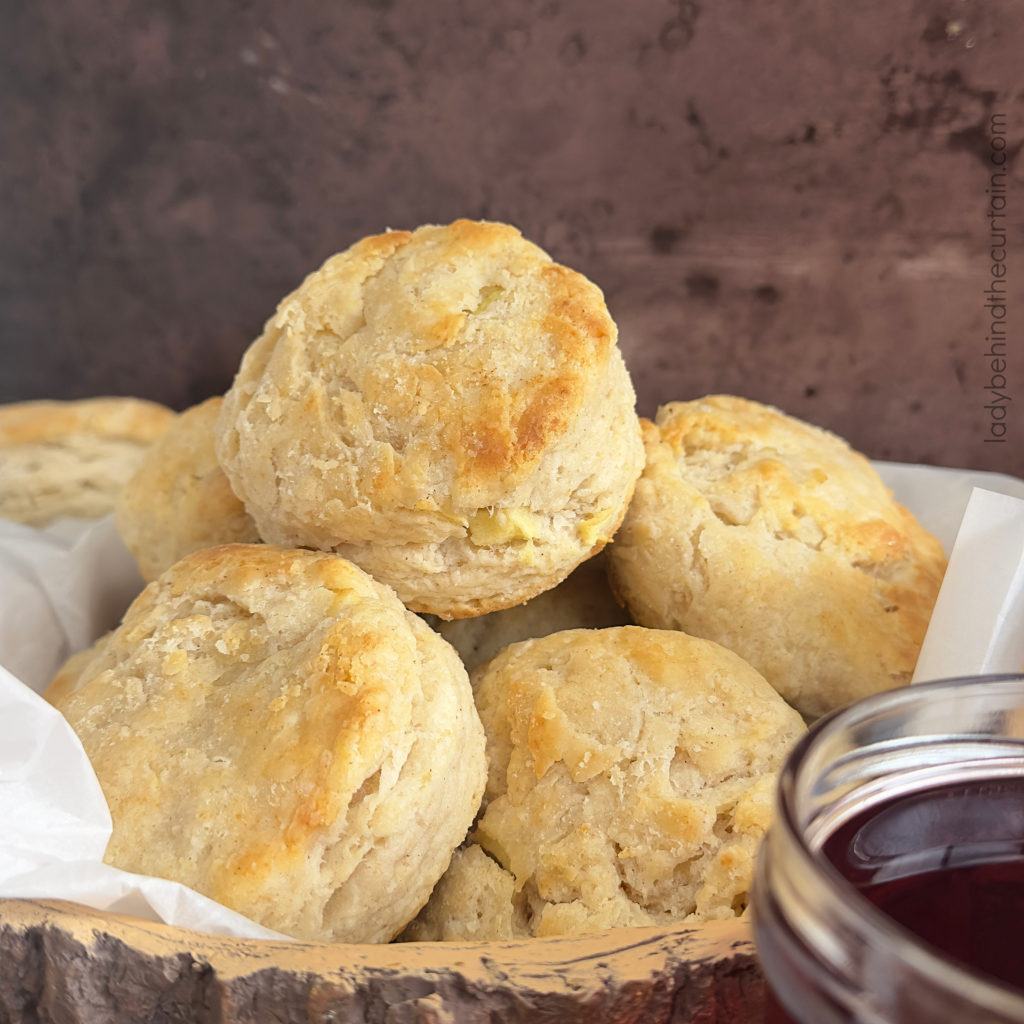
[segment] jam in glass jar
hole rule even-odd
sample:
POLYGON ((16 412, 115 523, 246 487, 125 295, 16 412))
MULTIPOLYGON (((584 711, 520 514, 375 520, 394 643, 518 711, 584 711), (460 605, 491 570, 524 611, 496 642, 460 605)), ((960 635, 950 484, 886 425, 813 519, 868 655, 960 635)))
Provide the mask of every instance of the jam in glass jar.
POLYGON ((817 723, 792 753, 780 776, 775 820, 760 851, 751 904, 758 954, 773 994, 764 1024, 947 1024, 1024 1024, 1024 675, 975 677, 915 685, 870 697, 817 723))

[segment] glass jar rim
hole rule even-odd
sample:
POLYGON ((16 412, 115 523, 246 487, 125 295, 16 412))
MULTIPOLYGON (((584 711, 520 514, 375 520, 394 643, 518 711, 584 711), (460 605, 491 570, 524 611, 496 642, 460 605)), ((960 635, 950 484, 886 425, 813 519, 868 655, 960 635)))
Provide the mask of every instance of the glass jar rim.
POLYGON ((841 898, 843 914, 874 947, 890 949, 920 975, 947 989, 953 986, 985 1006, 1024 1021, 1024 996, 1009 985, 963 963, 932 946, 877 908, 821 854, 821 843, 809 844, 801 819, 799 802, 801 771, 816 750, 840 730, 888 709, 908 708, 930 700, 941 699, 943 694, 969 687, 1004 684, 1000 689, 1024 693, 1024 673, 1006 673, 956 677, 931 681, 878 693, 825 716, 814 723, 791 751, 781 771, 776 796, 775 827, 786 833, 787 845, 797 857, 802 871, 808 872, 821 891, 834 892, 841 898))

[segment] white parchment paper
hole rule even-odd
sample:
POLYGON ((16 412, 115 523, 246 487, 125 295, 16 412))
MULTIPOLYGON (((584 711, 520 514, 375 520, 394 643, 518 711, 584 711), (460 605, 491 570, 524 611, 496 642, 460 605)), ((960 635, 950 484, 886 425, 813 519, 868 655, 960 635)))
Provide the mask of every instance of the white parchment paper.
MULTIPOLYGON (((126 873, 101 863, 112 825, 100 787, 79 742, 62 717, 39 696, 65 659, 114 626, 143 584, 109 517, 96 523, 64 522, 41 531, 0 520, 0 897, 64 899, 215 934, 270 938, 283 937, 177 883, 126 873)), ((1004 661, 1017 657, 1018 647, 1005 643, 1010 631, 1023 638, 1024 588, 1024 482, 1008 476, 887 463, 875 464, 894 493, 954 555, 943 591, 933 625, 941 619, 941 629, 930 629, 921 661, 929 678, 986 671, 1020 671, 1020 662, 1006 669, 1004 661), (970 502, 970 542, 957 540, 958 530, 970 502), (986 651, 1000 649, 1002 661, 984 660, 977 643, 986 651), (976 639, 967 658, 953 658, 968 649, 959 638, 970 635, 976 639), (978 536, 992 557, 978 561, 978 536), (994 496, 971 500, 976 486, 994 496), (1003 570, 993 585, 992 565, 1003 570), (992 599, 986 604, 976 599, 979 592, 992 599), (997 604, 1001 617, 990 622, 997 604)))
POLYGON ((894 494, 943 543, 949 563, 917 663, 913 683, 967 675, 1024 671, 1024 481, 1000 474, 877 462, 876 467, 894 494))
POLYGON ((968 674, 1024 672, 1024 500, 985 489, 976 488, 972 491, 952 552, 914 675, 914 682, 968 674))
POLYGON ((78 740, 61 715, 39 696, 68 655, 88 646, 116 623, 143 584, 109 517, 96 523, 66 521, 41 531, 0 520, 0 897, 61 899, 216 934, 278 939, 282 936, 176 882, 123 872, 101 862, 111 831, 109 811, 95 775, 78 740))

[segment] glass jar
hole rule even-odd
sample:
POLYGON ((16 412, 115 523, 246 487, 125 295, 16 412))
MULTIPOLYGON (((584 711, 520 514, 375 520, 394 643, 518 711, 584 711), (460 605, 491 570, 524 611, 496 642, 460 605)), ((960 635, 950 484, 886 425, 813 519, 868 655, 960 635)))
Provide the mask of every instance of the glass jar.
POLYGON ((781 773, 774 822, 760 851, 752 897, 755 940, 764 972, 779 1004, 768 1008, 765 1024, 845 1024, 859 1021, 874 1024, 1024 1024, 1024 843, 1024 675, 975 677, 915 685, 870 697, 817 723, 794 749, 781 773), (894 877, 899 885, 922 883, 925 901, 899 923, 900 914, 883 912, 872 900, 894 877), (968 949, 964 959, 936 948, 916 934, 924 918, 947 915, 941 926, 954 947, 968 949), (1003 982, 990 975, 985 955, 980 955, 981 970, 970 966, 975 939, 995 951, 1004 964, 1003 982), (1010 873, 987 904, 970 879, 994 871, 1010 873), (983 919, 985 906, 1003 916, 995 933, 983 919), (954 899, 953 875, 967 877, 968 889, 954 899))

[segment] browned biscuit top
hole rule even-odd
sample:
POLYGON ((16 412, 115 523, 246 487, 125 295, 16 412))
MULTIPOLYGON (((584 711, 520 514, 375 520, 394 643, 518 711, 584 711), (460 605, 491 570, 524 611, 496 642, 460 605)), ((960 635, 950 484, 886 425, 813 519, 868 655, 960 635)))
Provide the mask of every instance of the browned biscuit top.
POLYGON ((196 551, 151 583, 130 607, 119 627, 65 665, 48 692, 79 735, 110 805, 114 829, 104 859, 126 870, 177 880, 278 931, 309 940, 388 941, 422 906, 477 811, 484 780, 483 736, 465 671, 453 649, 399 603, 393 593, 340 556, 264 545, 228 545, 196 551))
POLYGON ((161 436, 173 420, 175 413, 162 404, 131 397, 99 397, 87 399, 66 401, 47 400, 29 401, 0 406, 0 447, 60 440, 76 434, 150 442, 161 436))
POLYGON ((606 541, 621 518, 642 460, 632 387, 616 343, 617 332, 599 289, 584 277, 560 265, 509 225, 464 220, 367 238, 328 260, 287 297, 244 357, 217 424, 217 455, 234 488, 267 541, 339 551, 394 587, 410 607, 448 617, 507 607, 553 585, 606 541))

